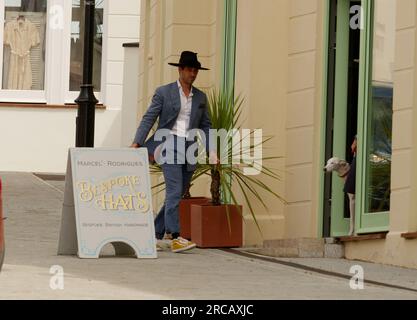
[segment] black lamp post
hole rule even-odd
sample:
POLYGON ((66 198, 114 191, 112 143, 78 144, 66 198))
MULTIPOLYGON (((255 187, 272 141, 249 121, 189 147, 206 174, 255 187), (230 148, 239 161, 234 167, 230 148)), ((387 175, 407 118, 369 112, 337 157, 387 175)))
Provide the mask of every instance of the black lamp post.
POLYGON ((76 123, 76 147, 94 147, 95 108, 98 101, 94 95, 93 78, 93 57, 95 26, 95 0, 84 0, 84 7, 85 17, 84 38, 83 61, 83 84, 81 85, 80 96, 74 101, 79 105, 76 123))

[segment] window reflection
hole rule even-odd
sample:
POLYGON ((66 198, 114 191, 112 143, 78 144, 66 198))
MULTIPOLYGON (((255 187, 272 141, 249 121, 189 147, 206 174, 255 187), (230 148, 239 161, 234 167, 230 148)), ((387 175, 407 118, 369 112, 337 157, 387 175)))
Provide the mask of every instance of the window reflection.
MULTIPOLYGON (((84 28, 84 0, 72 0, 72 12, 71 35, 71 50, 70 73, 70 91, 79 91, 82 83, 83 59, 83 46, 84 38, 83 40, 84 28)), ((101 91, 101 74, 102 52, 103 21, 104 11, 104 0, 96 0, 95 23, 95 29, 93 53, 94 57, 93 74, 93 83, 95 91, 101 91)))
POLYGON ((390 189, 392 142, 393 77, 394 58, 395 52, 395 22, 396 0, 374 0, 374 7, 373 53, 372 58, 372 78, 369 103, 368 108, 367 167, 367 195, 366 212, 370 213, 385 212, 390 211, 390 189))

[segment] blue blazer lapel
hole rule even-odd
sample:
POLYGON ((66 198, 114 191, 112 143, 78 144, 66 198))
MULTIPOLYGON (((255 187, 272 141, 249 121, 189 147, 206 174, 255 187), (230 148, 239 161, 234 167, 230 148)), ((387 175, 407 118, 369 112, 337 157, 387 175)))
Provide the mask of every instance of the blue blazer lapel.
POLYGON ((173 111, 173 115, 174 113, 176 118, 177 117, 181 109, 181 103, 179 91, 178 87, 177 82, 174 82, 171 87, 171 92, 172 104, 171 106, 173 111))
POLYGON ((201 99, 199 92, 195 89, 193 88, 194 95, 192 101, 192 108, 190 118, 190 124, 192 124, 193 123, 196 116, 197 116, 197 112, 201 102, 202 102, 201 99))

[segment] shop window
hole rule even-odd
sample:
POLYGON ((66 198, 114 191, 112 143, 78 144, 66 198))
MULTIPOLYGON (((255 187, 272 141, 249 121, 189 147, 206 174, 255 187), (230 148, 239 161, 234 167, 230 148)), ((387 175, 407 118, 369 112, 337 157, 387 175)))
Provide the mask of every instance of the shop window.
MULTIPOLYGON (((0 102, 10 102, 58 104, 73 103, 78 95, 82 81, 84 18, 84 10, 85 0, 0 0, 0 19, 4 19, 0 22, 0 35, 3 39, 3 45, 0 51, 0 82, 0 102), (57 24, 57 19, 62 22, 57 24)), ((105 0, 96 0, 94 50, 93 83, 98 98, 100 98, 102 71, 102 55, 105 0)))
POLYGON ((8 90, 44 90, 45 61, 46 9, 46 0, 40 1, 21 1, 5 0, 5 21, 3 39, 4 46, 3 61, 3 83, 2 88, 8 90))

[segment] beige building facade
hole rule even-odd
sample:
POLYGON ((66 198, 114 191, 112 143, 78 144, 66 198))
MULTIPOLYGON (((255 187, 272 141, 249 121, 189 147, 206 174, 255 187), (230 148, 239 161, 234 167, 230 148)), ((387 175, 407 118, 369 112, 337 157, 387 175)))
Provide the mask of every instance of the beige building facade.
MULTIPOLYGON (((177 70, 169 66, 167 62, 176 62, 182 50, 197 51, 202 64, 209 67, 210 71, 200 73, 196 86, 203 89, 219 87, 225 74, 232 72, 235 91, 244 97, 244 128, 262 128, 265 135, 274 135, 273 139, 264 150, 265 155, 281 156, 272 165, 282 176, 281 182, 265 180, 271 187, 285 198, 286 204, 264 194, 270 212, 256 206, 257 218, 263 231, 261 235, 246 210, 244 229, 245 246, 262 245, 263 240, 336 237, 344 241, 346 258, 417 268, 417 194, 417 170, 413 160, 417 155, 417 126, 416 71, 416 32, 417 0, 372 0, 354 1, 312 0, 238 0, 234 1, 210 0, 142 0, 141 17, 138 122, 146 110, 156 87, 177 79, 177 70), (331 155, 352 161, 349 147, 355 133, 358 137, 356 188, 356 236, 348 238, 349 212, 346 213, 342 180, 335 175, 326 175, 323 171, 324 164, 331 155), (225 48, 234 48, 234 60, 225 65, 225 48), (235 37, 225 37, 232 27, 235 37)), ((192 189, 193 195, 208 195, 207 181, 202 181, 192 189)))

